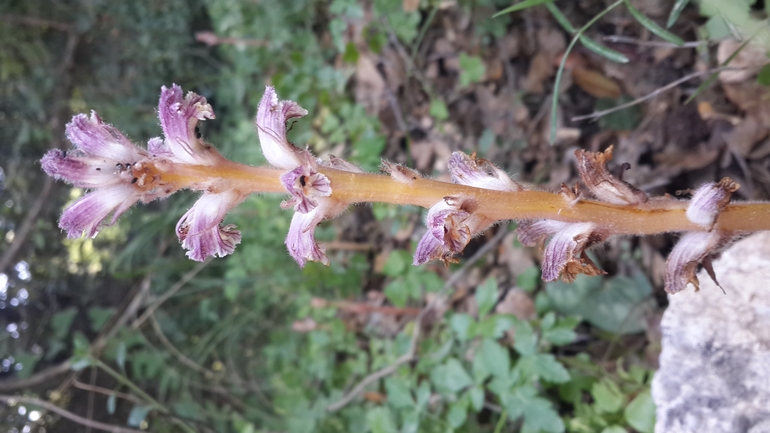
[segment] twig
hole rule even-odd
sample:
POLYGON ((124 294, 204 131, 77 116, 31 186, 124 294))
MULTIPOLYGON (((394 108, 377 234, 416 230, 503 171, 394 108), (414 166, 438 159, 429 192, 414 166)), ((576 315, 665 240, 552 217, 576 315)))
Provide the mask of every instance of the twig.
POLYGON ((0 395, 0 401, 4 402, 9 405, 14 405, 20 403, 37 406, 57 414, 72 421, 84 426, 113 433, 143 433, 142 431, 108 424, 88 419, 75 414, 46 401, 35 398, 27 397, 20 397, 5 395, 0 395))
POLYGON ((88 391, 94 392, 105 395, 115 395, 115 397, 121 398, 132 402, 138 405, 145 405, 146 402, 130 394, 115 391, 101 387, 84 383, 77 380, 73 380, 72 385, 76 388, 88 391))
POLYGON ((674 48, 697 48, 706 44, 709 42, 703 41, 696 41, 686 42, 682 45, 677 45, 673 43, 661 41, 646 41, 630 37, 617 35, 613 35, 609 36, 605 36, 603 40, 608 42, 617 43, 633 44, 634 45, 655 47, 674 48))
POLYGON ((423 308, 415 320, 415 326, 408 351, 393 363, 367 376, 363 379, 349 392, 338 401, 326 407, 328 412, 336 412, 344 407, 364 391, 365 388, 371 384, 394 373, 400 366, 416 359, 417 343, 419 339, 423 319, 443 297, 446 291, 454 285, 466 271, 490 250, 496 246, 507 234, 507 230, 500 230, 493 238, 483 246, 459 269, 453 273, 433 299, 423 308))
POLYGON ((20 389, 28 389, 46 382, 54 378, 70 371, 71 365, 71 360, 66 360, 66 361, 48 368, 23 379, 9 380, 4 380, 0 381, 0 392, 5 392, 14 391, 20 389))
POLYGON ((198 364, 187 357, 173 345, 163 333, 158 322, 154 315, 150 315, 150 321, 151 323, 156 335, 165 348, 175 356, 181 363, 195 371, 200 373, 208 377, 214 377, 216 373, 198 364))
POLYGON ((573 117, 571 120, 574 122, 588 119, 595 120, 604 116, 639 104, 655 97, 662 93, 694 78, 706 75, 727 70, 738 70, 743 68, 727 67, 719 67, 704 71, 696 72, 689 74, 666 85, 661 87, 646 95, 628 102, 606 110, 597 111, 587 115, 573 117))
POLYGON ((0 20, 12 24, 18 24, 36 27, 49 27, 56 30, 67 32, 73 31, 73 26, 67 23, 50 20, 34 17, 25 16, 9 14, 4 14, 0 16, 0 20))
POLYGON ((138 329, 154 312, 158 307, 171 297, 187 283, 191 280, 213 260, 210 256, 206 261, 200 263, 194 268, 188 272, 176 283, 172 287, 156 300, 144 311, 142 315, 131 324, 131 329, 138 329))

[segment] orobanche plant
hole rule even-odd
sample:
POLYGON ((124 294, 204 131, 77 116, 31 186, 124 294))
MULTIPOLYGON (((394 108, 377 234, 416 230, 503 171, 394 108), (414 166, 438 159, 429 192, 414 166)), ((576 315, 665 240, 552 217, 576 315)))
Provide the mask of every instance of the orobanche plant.
POLYGON ((52 150, 42 158, 42 167, 49 175, 90 191, 65 210, 58 224, 71 238, 97 235, 100 226, 113 224, 119 216, 138 201, 146 202, 167 197, 184 188, 203 192, 201 197, 176 225, 176 233, 189 258, 198 261, 231 254, 242 238, 234 225, 222 225, 225 215, 252 193, 288 193, 290 198, 281 203, 283 208, 295 211, 285 243, 290 254, 302 268, 308 260, 329 263, 323 246, 315 241, 314 228, 323 220, 336 217, 353 203, 380 202, 427 207, 427 230, 417 245, 413 263, 417 266, 432 260, 452 261, 455 254, 460 253, 472 238, 500 220, 518 220, 518 238, 524 246, 535 246, 550 238, 543 252, 542 277, 546 282, 561 278, 570 282, 579 274, 597 275, 602 273, 586 254, 586 250, 616 235, 647 235, 666 232, 684 232, 668 258, 664 289, 670 293, 681 292, 690 282, 698 289, 696 270, 701 263, 714 279, 710 264, 713 257, 736 237, 754 231, 770 229, 770 203, 730 203, 731 195, 740 186, 728 178, 699 187, 688 202, 668 196, 652 197, 610 173, 605 165, 612 157, 612 146, 603 152, 576 151, 579 175, 593 197, 584 196, 578 184, 571 188, 563 184, 559 194, 535 190, 510 179, 506 173, 488 161, 456 151, 447 162, 453 183, 432 180, 407 167, 383 161, 382 169, 387 175, 366 173, 346 160, 332 156, 323 160, 287 140, 287 121, 308 114, 297 102, 279 100, 273 87, 268 86, 257 110, 256 128, 264 155, 272 167, 253 167, 228 160, 196 133, 197 122, 216 117, 205 98, 174 85, 161 91, 158 113, 164 137, 149 139, 146 149, 135 145, 114 127, 103 122, 97 113, 76 115, 66 127, 66 135, 76 148, 70 151, 52 150))

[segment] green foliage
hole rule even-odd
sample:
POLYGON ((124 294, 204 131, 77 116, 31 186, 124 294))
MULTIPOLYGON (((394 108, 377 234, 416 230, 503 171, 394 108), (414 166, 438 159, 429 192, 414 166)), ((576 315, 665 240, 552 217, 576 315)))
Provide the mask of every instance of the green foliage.
POLYGON ((465 87, 473 83, 481 81, 484 77, 486 73, 486 67, 483 61, 480 57, 470 56, 464 53, 460 54, 459 62, 461 71, 460 78, 460 86, 465 87))

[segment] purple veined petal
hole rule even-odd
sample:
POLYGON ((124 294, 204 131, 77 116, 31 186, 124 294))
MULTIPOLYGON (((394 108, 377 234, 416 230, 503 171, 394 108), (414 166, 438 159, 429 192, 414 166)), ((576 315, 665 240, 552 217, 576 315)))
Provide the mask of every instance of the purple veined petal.
POLYGON ((174 155, 170 148, 165 144, 162 138, 158 137, 155 137, 148 140, 148 151, 153 157, 166 158, 174 158, 174 155))
POLYGON ((280 178, 283 185, 292 196, 292 199, 283 203, 282 207, 287 208, 293 206, 296 212, 307 213, 315 209, 318 204, 317 198, 330 196, 332 192, 330 181, 327 177, 313 168, 306 164, 304 164, 284 174, 280 178))
POLYGON ((428 230, 420 240, 415 251, 413 262, 414 267, 415 266, 421 265, 435 259, 442 258, 446 253, 446 249, 444 248, 442 240, 437 238, 428 230))
POLYGON ((96 112, 92 111, 90 119, 86 114, 79 114, 73 117, 71 121, 65 127, 66 136, 79 149, 88 155, 101 157, 125 164, 131 164, 142 158, 146 154, 144 150, 138 147, 115 128, 103 122, 96 112))
POLYGON ((234 225, 221 226, 221 223, 228 211, 241 202, 245 197, 234 191, 230 190, 220 193, 204 193, 194 205, 182 216, 176 227, 176 233, 183 247, 188 250, 187 255, 191 260, 202 261, 210 256, 221 257, 231 254, 241 239, 240 232, 236 231, 234 225))
POLYGON ((715 232, 688 232, 681 237, 667 258, 664 285, 665 291, 672 294, 682 291, 691 283, 698 289, 699 283, 696 273, 698 265, 708 259, 711 255, 715 254, 723 242, 722 233, 715 232))
POLYGON ((523 245, 530 247, 535 246, 545 238, 557 232, 562 230, 570 224, 565 222, 555 220, 543 219, 545 220, 527 221, 521 221, 515 231, 518 235, 519 242, 523 245))
MULTIPOLYGON (((585 263, 581 260, 576 258, 581 256, 587 246, 589 239, 595 228, 593 223, 570 223, 563 229, 555 233, 547 245, 543 254, 542 273, 542 279, 547 282, 556 281, 571 263, 580 266, 588 265, 589 267, 594 263, 585 263)), ((596 275, 597 269, 594 264, 593 268, 588 268, 578 272, 569 272, 570 274, 583 273, 590 275, 596 275)))
POLYGON ((175 84, 170 88, 162 87, 158 110, 158 114, 165 138, 165 143, 176 159, 183 163, 194 164, 207 164, 209 155, 196 135, 195 128, 199 120, 214 119, 215 117, 212 107, 207 103, 206 98, 189 91, 185 98, 181 87, 175 84))
POLYGON ((260 143, 263 153, 270 164, 277 168, 286 169, 293 169, 308 161, 300 155, 302 151, 288 141, 286 133, 286 122, 290 119, 305 116, 308 112, 293 101, 279 101, 273 86, 267 86, 257 111, 256 122, 260 143))
POLYGON ((64 152, 57 150, 51 150, 45 154, 41 161, 42 169, 50 176, 60 180, 65 180, 77 187, 86 188, 98 188, 117 184, 123 181, 120 176, 123 166, 117 169, 115 161, 100 157, 85 156, 80 152, 64 152))
POLYGON ((329 260, 325 253, 325 248, 321 247, 316 241, 314 235, 315 227, 323 220, 324 216, 321 207, 318 207, 307 213, 296 212, 292 218, 288 234, 286 238, 285 243, 290 254, 302 269, 308 261, 315 261, 328 265, 329 260))
POLYGON ((720 182, 709 183, 702 186, 694 193, 686 212, 688 219, 694 223, 710 229, 716 220, 719 213, 730 201, 732 193, 738 189, 740 186, 729 178, 725 177, 720 182))
POLYGON ((462 152, 453 152, 448 162, 447 167, 451 175, 453 183, 461 184, 471 186, 478 188, 515 192, 525 190, 522 186, 511 179, 506 173, 487 161, 486 160, 476 159, 462 152))
POLYGON ((87 237, 93 237, 98 233, 101 222, 113 213, 112 223, 127 209, 134 204, 140 198, 133 189, 124 185, 116 185, 99 189, 90 193, 79 199, 71 206, 65 210, 59 222, 59 227, 66 231, 69 238, 79 238, 84 232, 87 237))

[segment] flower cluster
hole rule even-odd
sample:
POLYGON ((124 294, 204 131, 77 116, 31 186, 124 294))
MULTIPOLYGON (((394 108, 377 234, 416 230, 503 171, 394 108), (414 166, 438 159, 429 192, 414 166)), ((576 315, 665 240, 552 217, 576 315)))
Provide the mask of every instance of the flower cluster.
POLYGON ((240 235, 231 224, 223 227, 221 223, 227 211, 242 201, 246 195, 224 187, 218 179, 191 179, 179 174, 182 168, 189 165, 214 166, 226 161, 212 146, 197 136, 196 128, 198 121, 215 118, 212 108, 203 97, 190 92, 185 96, 179 86, 162 87, 158 113, 164 137, 149 139, 147 149, 137 146, 115 128, 107 124, 94 112, 89 116, 83 114, 77 115, 66 126, 66 135, 75 147, 69 151, 51 150, 41 160, 43 169, 50 175, 91 191, 66 209, 58 224, 67 233, 68 237, 95 236, 103 224, 112 225, 123 212, 139 201, 146 202, 166 197, 183 188, 204 191, 202 196, 177 224, 176 232, 189 258, 200 261, 209 256, 224 256, 233 252, 235 245, 240 242, 240 235))
MULTIPOLYGON (((200 199, 180 218, 175 231, 189 258, 199 261, 231 254, 242 238, 235 226, 222 224, 227 213, 253 192, 284 190, 289 196, 280 206, 295 210, 285 242, 289 253, 302 268, 309 260, 329 264, 324 248, 315 239, 314 230, 321 221, 337 216, 353 203, 371 199, 372 187, 364 198, 344 183, 383 177, 364 174, 358 167, 338 157, 317 158, 308 150, 297 147, 287 139, 287 121, 305 116, 308 112, 294 101, 280 101, 273 87, 268 86, 258 107, 255 122, 261 148, 272 169, 249 167, 226 160, 196 132, 197 122, 216 117, 205 98, 191 92, 185 95, 177 85, 162 89, 158 111, 163 136, 148 140, 146 149, 136 145, 94 113, 76 115, 66 128, 66 134, 75 147, 69 151, 52 150, 42 158, 43 169, 52 176, 91 191, 67 208, 59 223, 69 237, 94 236, 102 225, 112 223, 133 204, 166 197, 183 188, 202 192, 200 199), (235 181, 229 177, 244 178, 258 170, 262 180, 235 181), (342 179, 335 186, 332 179, 342 179)), ((615 209, 624 208, 653 212, 679 209, 698 230, 684 233, 668 258, 664 289, 673 294, 684 289, 691 282, 697 288, 696 268, 702 264, 714 279, 710 263, 716 253, 739 234, 721 227, 718 218, 739 186, 729 178, 700 187, 686 205, 670 197, 652 197, 622 179, 623 163, 619 176, 613 176, 607 168, 613 150, 612 146, 603 152, 576 151, 578 174, 592 196, 589 204, 577 183, 572 189, 563 183, 560 194, 538 193, 551 202, 544 211, 521 220, 517 231, 521 244, 528 246, 543 245, 542 280, 574 280, 578 274, 597 275, 604 273, 588 256, 587 251, 619 232, 611 219, 564 217, 561 211, 600 205, 615 209)), ((426 230, 417 244, 413 262, 417 266, 436 259, 448 263, 461 253, 472 238, 500 220, 502 214, 486 203, 501 192, 509 199, 536 192, 516 182, 489 161, 459 152, 452 153, 447 165, 453 185, 426 180, 418 172, 383 160, 382 170, 391 176, 390 184, 380 183, 380 189, 393 189, 392 196, 420 197, 420 188, 430 185, 433 192, 419 203, 427 207, 426 230)))

